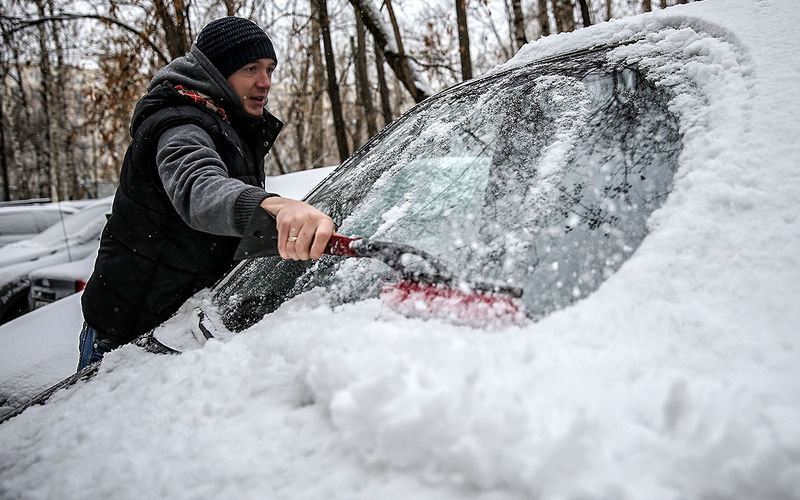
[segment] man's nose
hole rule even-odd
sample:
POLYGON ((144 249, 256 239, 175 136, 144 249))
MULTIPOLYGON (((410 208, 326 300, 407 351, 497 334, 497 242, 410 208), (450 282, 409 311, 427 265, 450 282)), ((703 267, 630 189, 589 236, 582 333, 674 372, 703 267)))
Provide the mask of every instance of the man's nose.
POLYGON ((265 70, 260 72, 258 77, 256 83, 260 88, 264 88, 269 89, 271 85, 271 78, 268 72, 265 70))

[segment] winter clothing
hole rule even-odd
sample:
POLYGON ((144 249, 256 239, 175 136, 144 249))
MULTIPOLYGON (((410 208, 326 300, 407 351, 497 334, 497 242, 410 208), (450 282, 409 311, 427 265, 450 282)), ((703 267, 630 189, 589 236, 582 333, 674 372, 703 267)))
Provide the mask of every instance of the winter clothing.
MULTIPOLYGON (((259 117, 249 115, 223 75, 200 49, 199 40, 188 55, 175 60, 157 73, 148 87, 148 92, 137 105, 131 123, 131 143, 125 156, 110 218, 103 232, 94 272, 87 284, 82 300, 84 319, 96 331, 99 339, 112 348, 128 342, 166 320, 196 291, 212 285, 231 267, 233 254, 249 218, 260 203, 271 194, 264 190, 264 157, 282 128, 282 123, 266 111, 259 117)), ((223 48, 215 54, 229 54, 240 40, 251 40, 246 30, 229 41, 207 46, 223 48)), ((269 39, 257 38, 264 50, 269 39)), ((250 48, 244 47, 241 53, 250 54, 250 48)))
POLYGON ((264 31, 251 21, 236 17, 226 17, 214 21, 204 27, 197 40, 197 46, 202 52, 214 65, 225 78, 249 62, 264 58, 268 58, 277 62, 277 58, 271 41, 264 31))
POLYGON ((84 322, 80 335, 79 342, 79 348, 80 356, 77 371, 81 371, 84 368, 93 363, 101 360, 105 353, 109 352, 111 348, 98 339, 97 331, 92 328, 84 322))

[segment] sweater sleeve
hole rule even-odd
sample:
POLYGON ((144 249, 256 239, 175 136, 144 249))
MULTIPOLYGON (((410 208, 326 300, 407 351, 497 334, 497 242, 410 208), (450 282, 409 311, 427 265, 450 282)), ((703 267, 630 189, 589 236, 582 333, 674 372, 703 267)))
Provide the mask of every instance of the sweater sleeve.
POLYGON ((205 130, 195 124, 184 124, 166 130, 159 138, 156 158, 158 172, 167 194, 180 217, 192 228, 209 233, 232 236, 241 236, 254 210, 266 198, 274 195, 259 187, 251 186, 237 179, 229 177, 227 168, 215 148, 213 140, 205 130))

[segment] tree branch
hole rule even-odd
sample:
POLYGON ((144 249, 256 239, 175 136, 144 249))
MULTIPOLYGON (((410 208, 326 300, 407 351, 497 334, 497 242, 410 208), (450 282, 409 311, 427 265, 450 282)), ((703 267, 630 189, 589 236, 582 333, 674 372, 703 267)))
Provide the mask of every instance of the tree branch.
POLYGON ((134 27, 115 18, 107 16, 94 14, 72 14, 67 13, 63 14, 26 19, 4 15, 0 15, 0 20, 10 23, 10 27, 4 33, 9 35, 26 28, 53 21, 68 21, 84 19, 93 19, 115 25, 126 30, 135 35, 147 44, 154 51, 161 61, 165 64, 169 63, 170 59, 149 37, 134 27))

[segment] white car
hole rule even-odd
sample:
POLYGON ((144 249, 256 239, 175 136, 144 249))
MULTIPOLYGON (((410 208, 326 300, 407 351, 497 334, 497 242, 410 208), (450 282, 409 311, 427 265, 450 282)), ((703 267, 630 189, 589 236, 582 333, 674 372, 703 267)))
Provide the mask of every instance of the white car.
MULTIPOLYGON (((198 329, 207 340, 181 346, 180 356, 157 355, 130 344, 106 355, 93 379, 64 391, 0 425, 0 486, 7 497, 417 499, 630 498, 800 498, 800 252, 800 142, 799 12, 795 1, 706 0, 545 38, 525 46, 513 60, 485 75, 451 88, 410 110, 342 165, 306 198, 332 214, 341 234, 420 247, 469 281, 498 281, 522 289, 523 321, 489 326, 459 325, 460 317, 410 317, 393 311, 378 295, 397 278, 386 265, 371 260, 327 256, 314 263, 280 262, 274 256, 246 261, 213 289, 200 292, 153 334, 164 341, 198 329)), ((404 313, 428 312, 433 301, 420 300, 404 313)))
POLYGON ((7 244, 33 237, 63 218, 77 211, 79 209, 69 204, 45 203, 47 204, 14 205, 0 206, 0 247, 7 244))
POLYGON ((51 265, 74 261, 82 259, 96 250, 99 237, 106 220, 106 213, 110 211, 112 198, 104 198, 54 224, 33 238, 15 242, 0 248, 0 325, 28 311, 29 272, 51 265))
POLYGON ((83 290, 93 270, 98 248, 83 258, 70 262, 45 267, 30 272, 28 277, 30 285, 28 301, 29 310, 33 310, 41 307, 83 290))

